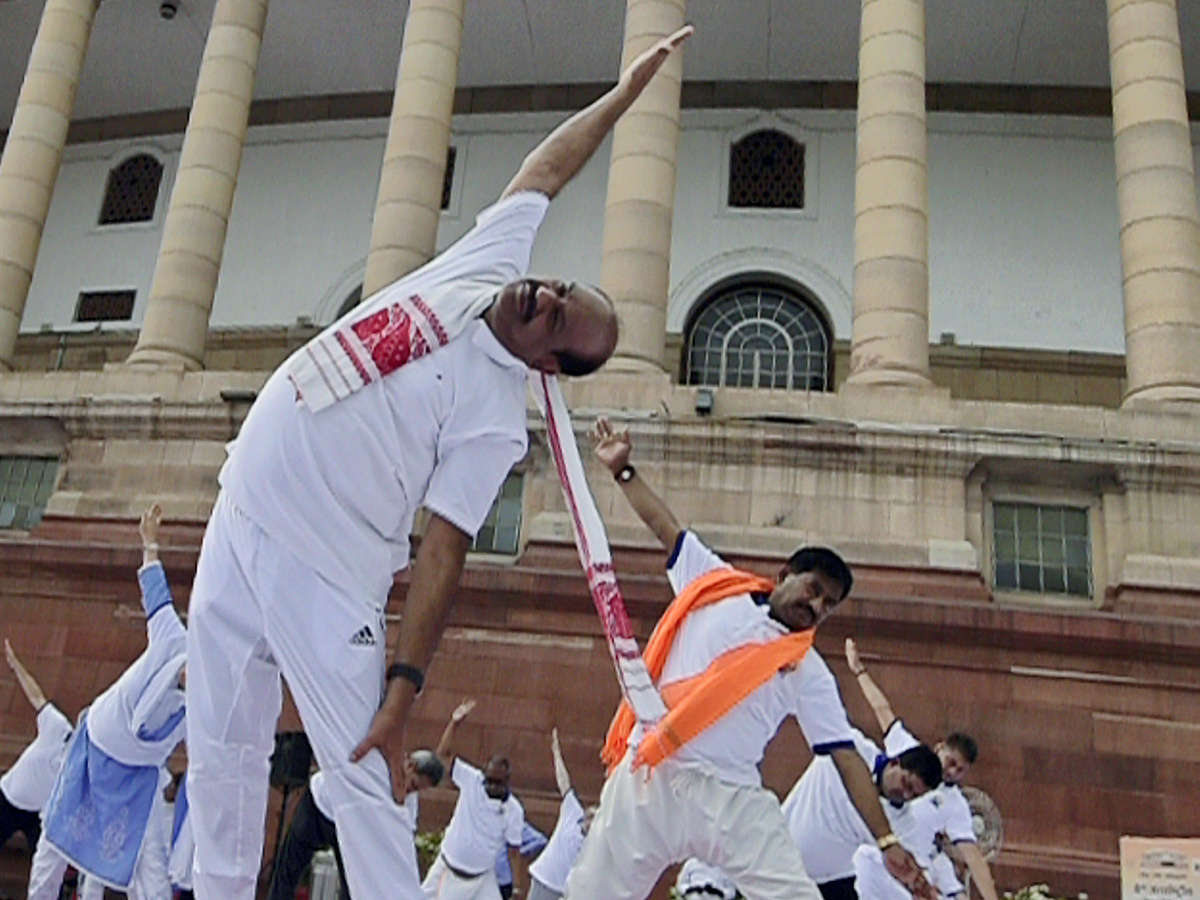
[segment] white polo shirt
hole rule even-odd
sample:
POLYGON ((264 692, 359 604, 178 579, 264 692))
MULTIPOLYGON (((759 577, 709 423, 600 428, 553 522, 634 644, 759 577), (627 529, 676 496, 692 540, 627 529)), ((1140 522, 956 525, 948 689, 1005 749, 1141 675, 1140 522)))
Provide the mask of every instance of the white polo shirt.
POLYGON ((0 779, 0 790, 14 807, 30 812, 41 812, 49 798, 63 761, 68 742, 75 729, 69 719, 52 703, 46 702, 37 713, 37 735, 34 741, 24 750, 10 769, 0 779))
POLYGON ((505 800, 497 800, 488 796, 485 790, 483 772, 460 759, 456 758, 451 769, 451 779, 459 790, 459 796, 450 822, 446 829, 441 846, 441 853, 453 868, 473 876, 492 870, 497 856, 506 845, 517 847, 521 845, 524 820, 523 807, 511 792, 505 800))
MULTIPOLYGON (((944 833, 953 843, 976 842, 969 805, 958 786, 943 783, 936 789, 930 791, 908 804, 911 814, 904 825, 905 833, 898 827, 896 832, 904 844, 923 866, 928 867, 939 853, 936 843, 937 834, 944 833)), ((902 721, 897 719, 889 727, 884 739, 884 749, 890 758, 920 743, 907 729, 902 721)))
MULTIPOLYGON (((220 474, 220 484, 234 504, 265 531, 331 581, 382 602, 395 572, 406 567, 410 558, 409 536, 416 510, 423 504, 471 536, 478 531, 510 468, 524 455, 527 444, 526 416, 527 366, 503 348, 481 318, 447 345, 408 364, 316 414, 298 402, 284 365, 272 375, 254 404, 220 474)), ((481 213, 473 230, 425 266, 405 278, 405 289, 417 295, 469 278, 475 291, 480 281, 500 287, 526 274, 535 237, 550 200, 542 193, 524 192, 505 199, 481 213)))
MULTIPOLYGON (((816 754, 851 744, 852 732, 834 677, 815 648, 810 649, 797 667, 774 676, 674 754, 672 760, 681 765, 703 769, 721 780, 742 785, 761 786, 760 764, 765 748, 787 716, 795 716, 807 742, 816 754)), ((699 675, 720 655, 747 644, 768 642, 789 634, 787 627, 769 617, 769 609, 747 594, 730 598, 691 613, 685 618, 666 660, 659 684, 664 685, 699 675)), ((668 578, 676 595, 698 576, 729 565, 690 531, 683 531, 668 561, 668 578)), ((635 747, 643 735, 639 726, 630 738, 635 747)))
POLYGON ((568 874, 582 847, 584 839, 583 826, 586 813, 574 791, 570 790, 563 798, 555 827, 547 844, 529 869, 530 875, 546 887, 558 894, 565 893, 568 874))
MULTIPOLYGON (((782 808, 790 833, 800 850, 807 872, 818 884, 854 876, 853 856, 858 847, 865 844, 874 845, 875 839, 850 797, 834 761, 827 756, 818 756, 810 764, 784 801, 782 808)), ((877 779, 889 759, 875 744, 855 728, 853 746, 877 779)), ((882 795, 879 800, 897 836, 903 838, 901 832, 907 828, 911 804, 896 807, 882 795)))

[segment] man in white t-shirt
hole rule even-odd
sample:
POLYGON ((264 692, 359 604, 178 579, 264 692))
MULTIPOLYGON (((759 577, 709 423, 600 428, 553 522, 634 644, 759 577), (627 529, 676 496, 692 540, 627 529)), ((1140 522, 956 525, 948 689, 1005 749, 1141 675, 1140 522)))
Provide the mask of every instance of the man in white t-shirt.
MULTIPOLYGON (((920 889, 924 882, 910 855, 900 847, 881 808, 869 771, 853 749, 852 732, 832 674, 816 650, 808 649, 796 663, 782 667, 650 769, 634 769, 631 760, 643 750, 640 726, 629 735, 624 759, 612 762, 597 814, 567 883, 569 900, 643 900, 666 868, 694 856, 723 869, 745 895, 760 900, 815 898, 819 896, 789 835, 776 796, 762 786, 758 767, 766 746, 787 716, 794 716, 814 753, 831 757, 892 865, 920 889)), ((758 595, 742 593, 688 608, 669 645, 657 684, 666 697, 683 685, 728 684, 723 660, 754 659, 773 646, 800 647, 792 638, 818 626, 846 596, 853 582, 850 570, 837 554, 824 548, 802 548, 785 563, 770 590, 758 595)), ((629 463, 631 439, 601 416, 593 429, 594 452, 620 485, 633 508, 669 551, 667 574, 678 603, 727 572, 736 584, 745 581, 678 520, 629 463)), ((668 612, 658 628, 675 629, 668 612)))
POLYGON ((36 711, 37 737, 21 754, 13 765, 0 779, 0 849, 18 830, 22 833, 31 852, 37 845, 40 833, 41 814, 49 797, 62 764, 69 740, 74 730, 72 723, 54 704, 48 701, 38 683, 21 662, 6 638, 4 648, 7 662, 29 702, 36 711))
MULTIPOLYGON (((601 367, 615 349, 618 322, 612 302, 597 290, 561 280, 526 278, 533 242, 551 200, 584 165, 675 48, 692 32, 686 27, 635 58, 612 90, 565 122, 530 153, 495 205, 479 214, 475 228, 442 254, 384 290, 412 305, 461 291, 494 298, 486 311, 443 346, 368 382, 316 413, 298 395, 286 363, 264 386, 218 479, 222 487, 205 536, 191 599, 189 631, 189 790, 197 850, 196 891, 201 900, 252 900, 262 851, 268 764, 281 699, 280 674, 286 678, 321 770, 340 838, 351 893, 356 897, 416 899, 420 885, 401 874, 410 843, 402 815, 405 724, 450 609, 468 548, 510 468, 527 452, 526 401, 529 371, 582 375, 601 367), (413 518, 422 505, 431 512, 414 565, 391 668, 386 668, 384 611, 395 572, 407 568, 413 518)), ((372 361, 396 362, 388 340, 373 345, 372 361)), ((344 334, 339 321, 307 346, 329 349, 328 338, 344 334)))
MULTIPOLYGON (((791 836, 824 900, 854 900, 854 854, 861 845, 877 850, 873 835, 857 809, 830 759, 818 756, 811 762, 785 799, 782 808, 791 836)), ((852 729, 854 750, 872 774, 875 786, 892 829, 902 845, 923 865, 924 859, 914 849, 912 837, 912 809, 915 799, 936 788, 942 777, 940 761, 934 752, 914 739, 896 744, 886 753, 857 729, 852 729)))
POLYGON ((569 772, 562 755, 557 729, 552 729, 551 744, 557 786, 562 797, 558 818, 548 844, 530 868, 530 883, 529 900, 560 900, 565 891, 568 875, 581 849, 596 808, 584 809, 571 784, 569 772))
MULTIPOLYGON (((500 900, 501 895, 495 869, 496 856, 507 848, 515 877, 519 870, 520 851, 525 821, 523 806, 510 792, 511 767, 507 758, 494 756, 482 771, 449 752, 453 730, 475 703, 471 699, 459 707, 443 735, 436 754, 449 769, 451 780, 460 792, 454 811, 443 837, 438 855, 421 886, 426 900, 500 900)), ((520 888, 519 878, 514 877, 514 888, 520 888)))
MULTIPOLYGON (((930 867, 941 894, 948 897, 964 890, 950 861, 938 848, 944 843, 960 854, 984 900, 999 900, 987 861, 978 847, 969 806, 959 786, 978 757, 978 745, 971 736, 963 732, 952 732, 934 747, 942 764, 943 780, 941 787, 914 805, 914 813, 919 823, 910 848, 922 864, 930 867)), ((846 651, 848 665, 884 732, 885 751, 891 753, 894 748, 916 740, 893 711, 890 701, 867 671, 853 639, 847 638, 846 651)), ((865 877, 870 884, 877 885, 878 896, 882 899, 884 890, 892 887, 869 871, 865 877)), ((861 863, 862 867, 869 867, 873 861, 868 854, 861 863)))

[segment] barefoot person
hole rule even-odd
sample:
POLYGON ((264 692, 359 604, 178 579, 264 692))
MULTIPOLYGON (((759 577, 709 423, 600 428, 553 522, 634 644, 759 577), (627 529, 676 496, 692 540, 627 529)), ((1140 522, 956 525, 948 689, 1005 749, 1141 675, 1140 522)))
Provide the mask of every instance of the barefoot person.
POLYGON ((816 900, 819 895, 788 832, 776 796, 762 786, 758 765, 784 718, 794 716, 814 753, 829 757, 893 870, 923 891, 923 880, 911 856, 899 846, 883 812, 869 771, 853 748, 853 735, 832 674, 812 645, 813 632, 851 591, 851 571, 836 553, 823 547, 801 547, 784 563, 774 581, 734 570, 679 521, 630 464, 630 436, 600 417, 592 431, 595 451, 639 516, 668 551, 667 576, 676 595, 645 650, 646 664, 671 712, 646 735, 624 703, 611 725, 604 754, 610 768, 598 811, 567 884, 569 900, 643 900, 667 867, 693 857, 723 870, 750 900, 816 900))
POLYGON ((252 900, 261 857, 269 756, 281 700, 280 673, 286 678, 324 777, 353 897, 420 897, 416 878, 402 873, 412 840, 403 820, 405 725, 451 605, 468 547, 511 467, 527 451, 526 400, 529 371, 582 375, 601 367, 616 347, 616 309, 602 293, 576 282, 525 277, 535 236, 551 200, 583 166, 668 57, 692 31, 687 27, 633 60, 613 89, 557 128, 530 153, 495 205, 481 213, 473 230, 431 262, 372 297, 301 349, 265 384, 220 475, 221 490, 205 536, 190 606, 189 791, 197 850, 196 891, 201 900, 252 900), (413 516, 422 505, 432 512, 415 563, 391 667, 386 667, 384 609, 395 572, 407 567, 413 516))

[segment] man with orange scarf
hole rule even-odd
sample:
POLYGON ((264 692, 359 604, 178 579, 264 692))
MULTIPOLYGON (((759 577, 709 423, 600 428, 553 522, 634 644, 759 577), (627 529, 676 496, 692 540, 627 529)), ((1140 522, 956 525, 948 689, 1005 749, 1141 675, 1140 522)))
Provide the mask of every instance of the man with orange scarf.
POLYGON ((829 548, 805 547, 793 554, 773 581, 733 569, 686 529, 629 463, 631 439, 601 416, 592 433, 596 455, 615 478, 638 515, 669 551, 667 574, 676 597, 657 626, 644 654, 646 662, 670 713, 647 735, 624 703, 613 720, 603 754, 609 769, 598 812, 567 885, 566 900, 644 900, 666 867, 694 856, 725 871, 749 900, 820 900, 788 831, 776 796, 762 786, 758 769, 765 747, 787 716, 795 716, 813 752, 832 757, 860 814, 876 837, 890 871, 921 895, 929 890, 917 866, 892 833, 868 769, 853 747, 853 733, 831 672, 812 646, 813 631, 849 593, 853 576, 843 560, 829 548))

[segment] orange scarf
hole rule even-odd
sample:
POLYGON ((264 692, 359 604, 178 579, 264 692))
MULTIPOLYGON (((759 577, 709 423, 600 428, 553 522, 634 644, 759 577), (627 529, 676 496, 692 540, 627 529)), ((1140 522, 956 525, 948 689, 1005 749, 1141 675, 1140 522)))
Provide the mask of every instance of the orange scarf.
MULTIPOLYGON (((715 722, 783 668, 799 661, 812 645, 814 631, 810 629, 764 643, 741 646, 718 657, 700 675, 674 683, 661 690, 670 712, 642 741, 633 760, 635 767, 644 764, 654 767, 715 722)), ((643 655, 652 679, 660 678, 669 652, 686 616, 693 611, 737 595, 758 591, 767 593, 776 586, 769 579, 731 569, 716 569, 691 581, 669 606, 655 628, 643 655)), ((601 756, 610 772, 624 756, 636 719, 627 701, 622 701, 611 723, 601 756)))

